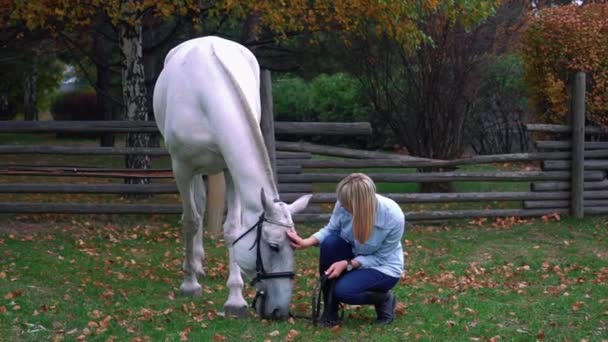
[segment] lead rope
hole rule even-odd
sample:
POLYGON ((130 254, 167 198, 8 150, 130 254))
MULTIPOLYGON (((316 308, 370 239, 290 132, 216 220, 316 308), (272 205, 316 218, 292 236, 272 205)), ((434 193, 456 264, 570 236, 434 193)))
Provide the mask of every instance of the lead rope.
MULTIPOLYGON (((323 302, 323 290, 328 280, 325 275, 321 275, 313 288, 311 298, 311 305, 312 311, 311 316, 292 314, 290 312, 290 316, 297 319, 310 319, 315 327, 319 324, 322 312, 322 309, 328 304, 323 302)), ((339 316, 342 321, 344 317, 344 306, 339 302, 339 316)), ((333 288, 327 290, 329 291, 328 298, 328 302, 333 301, 333 288)))

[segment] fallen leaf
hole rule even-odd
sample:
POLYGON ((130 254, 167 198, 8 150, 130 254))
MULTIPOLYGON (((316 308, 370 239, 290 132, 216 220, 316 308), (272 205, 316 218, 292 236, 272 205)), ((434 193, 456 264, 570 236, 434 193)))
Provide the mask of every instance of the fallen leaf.
POLYGON ((546 337, 545 336, 544 330, 543 332, 542 330, 538 332, 536 336, 537 340, 542 340, 546 337))
POLYGON ((10 300, 21 296, 22 295, 22 291, 17 290, 17 291, 8 292, 4 297, 4 299, 10 300))
POLYGON ((496 342, 500 340, 500 336, 498 335, 495 336, 489 339, 490 342, 496 342))
MULTIPOLYGON (((187 327, 180 331, 179 333, 180 337, 180 341, 188 341, 189 339, 189 334, 192 330, 192 328, 191 327, 187 327)), ((214 338, 215 340, 215 337, 214 338)))
POLYGON ((275 337, 280 335, 280 332, 277 330, 273 330, 275 331, 270 332, 268 335, 272 337, 275 337))
POLYGON ((213 338, 213 340, 217 342, 218 341, 225 341, 227 338, 224 336, 220 334, 215 334, 213 338))
POLYGON ((341 334, 341 326, 339 325, 338 325, 331 327, 330 330, 332 333, 337 334, 341 334))
POLYGON ((398 302, 397 303, 395 309, 395 311, 396 315, 400 316, 404 314, 405 314, 407 307, 404 303, 398 302))
POLYGON ((296 330, 293 329, 289 331, 286 338, 286 341, 294 341, 298 335, 300 333, 296 330))
POLYGON ((582 309, 580 308, 584 306, 584 302, 580 301, 578 301, 572 306, 572 310, 575 311, 582 309))

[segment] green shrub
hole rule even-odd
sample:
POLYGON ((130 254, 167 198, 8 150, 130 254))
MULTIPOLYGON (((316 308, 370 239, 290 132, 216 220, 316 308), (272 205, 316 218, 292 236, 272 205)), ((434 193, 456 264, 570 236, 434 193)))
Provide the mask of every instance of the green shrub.
POLYGON ((293 76, 284 76, 277 79, 273 85, 274 112, 276 120, 291 121, 314 121, 337 122, 369 121, 370 108, 364 101, 358 82, 347 74, 339 73, 331 75, 322 74, 307 82, 301 78, 293 76))

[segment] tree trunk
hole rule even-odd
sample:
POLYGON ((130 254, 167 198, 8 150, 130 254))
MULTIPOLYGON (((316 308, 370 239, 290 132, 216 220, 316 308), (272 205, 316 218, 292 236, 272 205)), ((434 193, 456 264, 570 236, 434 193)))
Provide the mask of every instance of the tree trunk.
POLYGON ((10 90, 8 86, 7 85, 4 85, 0 86, 0 120, 12 120, 14 117, 14 113, 12 113, 12 109, 10 105, 10 90))
POLYGON ((24 101, 24 120, 29 121, 38 121, 37 96, 37 81, 37 73, 36 66, 33 61, 32 61, 26 70, 23 81, 24 101))
MULTIPOLYGON (((119 29, 119 43, 122 57, 123 65, 122 79, 124 103, 126 107, 126 121, 146 121, 148 114, 145 80, 142 51, 142 24, 139 22, 133 25, 123 23, 119 29)), ((126 167, 136 169, 149 169, 151 162, 150 157, 146 155, 128 155, 126 158, 126 167)), ((149 134, 134 133, 127 134, 127 147, 149 147, 149 134)), ((146 178, 140 179, 134 179, 128 178, 124 180, 128 184, 149 184, 151 180, 146 178)))
MULTIPOLYGON (((110 40, 106 36, 110 36, 114 33, 108 17, 101 13, 97 19, 96 32, 94 39, 94 52, 96 57, 96 64, 97 78, 96 83, 97 103, 100 107, 103 114, 103 119, 108 121, 118 119, 122 119, 122 115, 118 116, 114 114, 116 107, 119 107, 116 100, 117 96, 112 93, 112 75, 111 64, 113 60, 113 52, 117 46, 115 41, 110 40)), ((115 134, 111 132, 106 132, 100 135, 100 146, 105 147, 113 147, 115 143, 115 134)))

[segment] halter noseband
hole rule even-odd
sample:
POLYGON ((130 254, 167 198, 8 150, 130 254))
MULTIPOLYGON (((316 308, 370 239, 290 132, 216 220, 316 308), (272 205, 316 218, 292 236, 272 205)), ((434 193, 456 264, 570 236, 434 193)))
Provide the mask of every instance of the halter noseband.
MULTIPOLYGON (((256 238, 253 245, 248 249, 250 250, 256 247, 256 276, 250 283, 251 286, 255 286, 259 282, 264 279, 285 278, 293 279, 296 273, 292 272, 278 272, 268 273, 265 271, 261 255, 261 240, 263 223, 266 222, 289 228, 293 226, 284 223, 272 220, 266 219, 263 212, 257 222, 240 236, 232 242, 232 247, 233 246, 246 235, 255 229, 256 229, 256 238)), ((258 298, 261 297, 265 302, 266 293, 264 289, 258 289, 256 286, 256 295, 252 303, 252 308, 255 308, 258 298)), ((265 305, 264 301, 261 305, 265 305)))

